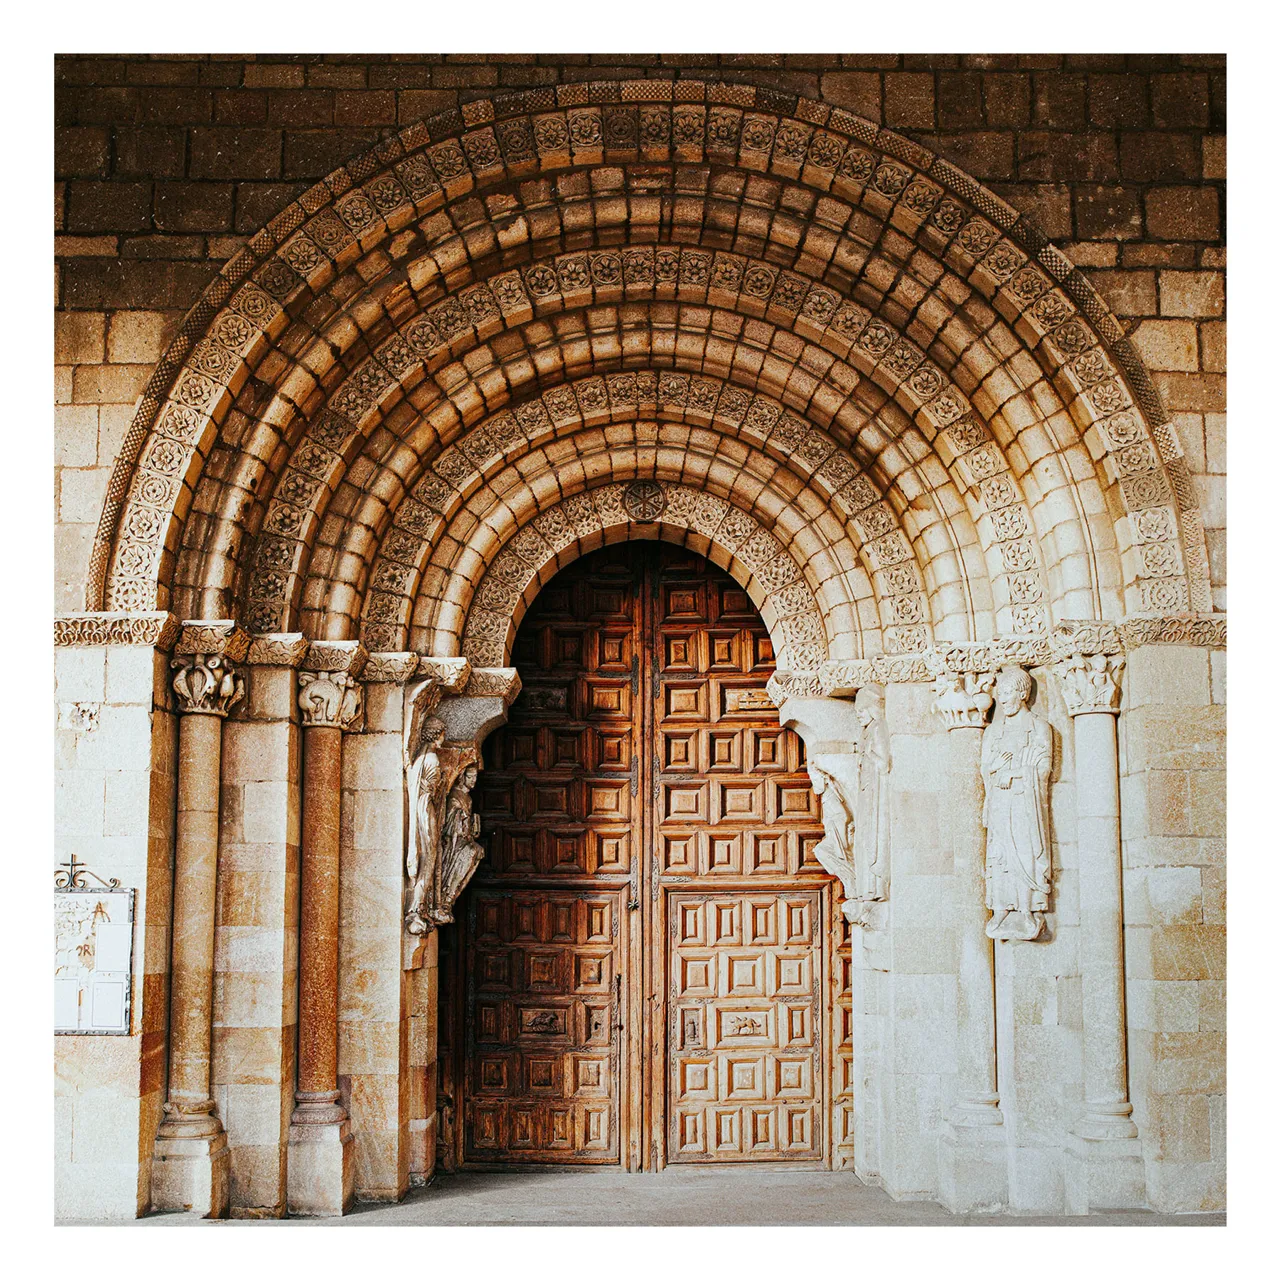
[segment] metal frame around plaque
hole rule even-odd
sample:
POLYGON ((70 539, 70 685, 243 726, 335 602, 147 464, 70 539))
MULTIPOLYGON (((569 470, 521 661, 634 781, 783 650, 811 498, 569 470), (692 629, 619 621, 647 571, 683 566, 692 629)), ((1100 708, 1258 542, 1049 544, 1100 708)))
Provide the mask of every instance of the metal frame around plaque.
POLYGON ((55 872, 55 909, 58 899, 73 895, 122 897, 125 901, 126 915, 124 921, 112 921, 113 924, 125 924, 128 928, 128 967, 123 970, 111 970, 107 972, 122 972, 124 980, 122 1026, 115 1028, 70 1027, 54 1028, 54 1035, 127 1036, 132 1034, 132 999, 136 889, 121 887, 118 879, 104 880, 73 855, 70 861, 59 865, 62 869, 55 872), (90 875, 101 887, 89 886, 85 880, 90 875))

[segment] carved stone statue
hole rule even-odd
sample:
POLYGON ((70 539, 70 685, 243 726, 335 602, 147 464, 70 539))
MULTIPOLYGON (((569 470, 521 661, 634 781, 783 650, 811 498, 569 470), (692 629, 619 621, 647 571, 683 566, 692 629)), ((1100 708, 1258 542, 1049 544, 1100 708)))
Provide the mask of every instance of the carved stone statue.
POLYGON ((855 699, 855 711, 862 728, 858 743, 857 768, 858 780, 854 816, 855 837, 856 898, 862 905, 858 912, 858 922, 874 927, 879 924, 879 913, 869 908, 871 903, 887 901, 889 890, 890 858, 889 841, 889 791, 887 779, 891 764, 883 687, 868 684, 859 690, 855 699))
POLYGON ((406 932, 419 937, 453 920, 451 907, 484 853, 474 838, 477 832, 471 812, 470 791, 478 777, 475 747, 445 747, 446 724, 435 715, 443 693, 439 683, 429 680, 410 693, 404 741, 404 762, 409 802, 409 826, 406 870, 409 882, 405 920, 406 932))
POLYGON ((1045 913, 1049 908, 1051 861, 1049 825, 1049 781, 1052 764, 1053 730, 1049 723, 1027 708, 1033 682, 1021 667, 1005 667, 997 676, 995 690, 998 715, 983 733, 981 765, 985 788, 983 823, 987 830, 986 853, 987 905, 993 913, 985 932, 994 939, 1030 941, 1042 935, 1045 913))
POLYGON ((833 758, 820 764, 817 760, 811 760, 808 769, 813 791, 820 798, 824 835, 813 851, 822 867, 841 882, 845 899, 843 910, 846 918, 853 920, 857 890, 853 859, 854 831, 853 807, 846 792, 846 786, 853 790, 853 786, 841 783, 831 770, 839 767, 833 758))
POLYGON ((484 855, 484 850, 477 840, 480 828, 480 817, 472 812, 471 792, 478 779, 478 766, 472 763, 465 766, 448 794, 445 810, 441 864, 438 923, 453 922, 452 907, 470 879, 484 855))
POLYGON ((407 751, 405 763, 409 798, 409 832, 407 866, 410 889, 406 928, 412 934, 424 934, 443 921, 438 896, 441 865, 442 826, 448 785, 440 752, 445 733, 444 723, 432 715, 423 724, 416 754, 407 751))

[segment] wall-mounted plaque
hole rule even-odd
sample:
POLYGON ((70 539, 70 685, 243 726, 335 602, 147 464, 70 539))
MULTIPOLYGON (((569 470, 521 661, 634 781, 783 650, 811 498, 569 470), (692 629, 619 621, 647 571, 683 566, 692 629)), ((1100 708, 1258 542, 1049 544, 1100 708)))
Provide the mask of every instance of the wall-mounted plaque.
POLYGON ((83 865, 74 859, 55 878, 55 950, 54 1005, 56 1034, 129 1035, 130 1029, 134 908, 135 890, 119 887, 118 881, 103 882, 104 888, 87 887, 83 865))

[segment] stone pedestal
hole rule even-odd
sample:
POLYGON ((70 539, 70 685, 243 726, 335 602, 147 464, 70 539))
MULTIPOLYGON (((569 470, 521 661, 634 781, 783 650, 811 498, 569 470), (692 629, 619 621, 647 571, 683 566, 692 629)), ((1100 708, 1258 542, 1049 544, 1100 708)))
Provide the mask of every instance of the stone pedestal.
POLYGON ((987 1108, 988 1115, 995 1110, 995 1121, 966 1125, 961 1114, 955 1113, 944 1123, 939 1140, 939 1200, 952 1213, 994 1213, 1004 1211, 1008 1202, 1008 1156, 1005 1127, 1000 1123, 998 1109, 987 1108))
POLYGON ((321 1123, 300 1122, 295 1111, 295 1121, 289 1128, 288 1145, 287 1199, 290 1213, 299 1216, 341 1216, 349 1209, 354 1199, 355 1181, 354 1148, 349 1120, 343 1111, 341 1118, 321 1123))
POLYGON ((153 1208, 186 1211, 207 1218, 221 1218, 227 1216, 230 1194, 230 1152, 226 1135, 222 1130, 206 1136, 184 1138, 164 1131, 172 1128, 167 1124, 157 1137, 153 1153, 151 1179, 153 1208))
POLYGON ((1064 1146, 1063 1165, 1066 1214, 1079 1216, 1102 1210, 1142 1208, 1146 1203, 1146 1179, 1140 1139, 1136 1137, 1092 1139, 1074 1133, 1068 1135, 1064 1146))

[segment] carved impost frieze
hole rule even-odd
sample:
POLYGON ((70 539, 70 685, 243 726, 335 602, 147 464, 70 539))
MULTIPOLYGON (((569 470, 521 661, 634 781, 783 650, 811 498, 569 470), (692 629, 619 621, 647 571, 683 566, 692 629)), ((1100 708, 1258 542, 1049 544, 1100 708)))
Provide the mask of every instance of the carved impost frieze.
POLYGON ((345 732, 358 732, 364 727, 363 685, 346 671, 327 671, 315 672, 303 670, 298 675, 298 703, 304 727, 337 728, 345 732))
POLYGON ((398 684, 406 684, 418 671, 419 655, 415 652, 374 652, 369 654, 362 678, 367 682, 398 684))
POLYGON ((310 641, 302 666, 305 671, 329 673, 340 672, 356 678, 362 674, 369 655, 364 645, 357 641, 326 641, 310 641))
POLYGON ((212 619, 185 620, 181 626, 175 650, 176 655, 216 655, 235 663, 244 662, 248 656, 251 638, 234 620, 212 619))
POLYGON ((424 656, 419 658, 417 670, 421 676, 435 680, 443 693, 461 693, 467 685, 472 672, 471 662, 465 657, 437 658, 424 656))
POLYGON ((147 645, 166 651, 172 648, 177 638, 180 624, 176 616, 166 611, 147 612, 102 612, 74 614, 56 618, 54 622, 54 644, 60 647, 77 647, 119 645, 147 645))
POLYGON ((1119 626, 1114 623, 1095 620, 1065 620, 1054 626, 1050 640, 1051 647, 1055 657, 1061 659, 1074 654, 1117 654, 1123 652, 1123 640, 1119 626))
POLYGON ((234 705, 243 699, 245 690, 244 678, 231 659, 217 652, 199 652, 173 657, 170 664, 174 672, 172 683, 181 713, 226 716, 234 705))
POLYGON ((1149 644, 1170 644, 1214 648, 1225 648, 1227 641, 1227 622, 1225 614, 1188 614, 1168 617, 1135 617, 1127 619, 1119 625, 1125 648, 1131 650, 1149 644))
POLYGON ((989 673, 1006 666, 1032 667, 1045 664, 1053 657, 1048 641, 1041 636, 998 636, 986 640, 943 643, 935 646, 925 655, 932 678, 945 673, 989 673))
POLYGON ((248 651, 248 663, 253 666, 270 666, 296 668, 301 666, 307 654, 309 643, 303 633, 273 633, 253 636, 248 651))
POLYGON ((516 668, 472 668, 463 691, 466 697, 498 697, 502 699, 505 706, 509 707, 520 692, 522 685, 520 677, 516 668))
POLYGON ((872 661, 868 659, 831 660, 823 664, 819 672, 820 692, 826 696, 851 698, 855 696, 859 688, 876 682, 877 678, 872 661))
POLYGON ((1076 653, 1067 657, 1055 667, 1062 684, 1067 711, 1072 716, 1094 713, 1119 714, 1121 693, 1120 676, 1125 660, 1122 655, 1102 653, 1076 653))
POLYGON ((766 686, 766 693, 775 706, 779 706, 784 702, 793 698, 806 698, 820 696, 824 693, 820 677, 814 673, 779 670, 770 677, 766 686))

